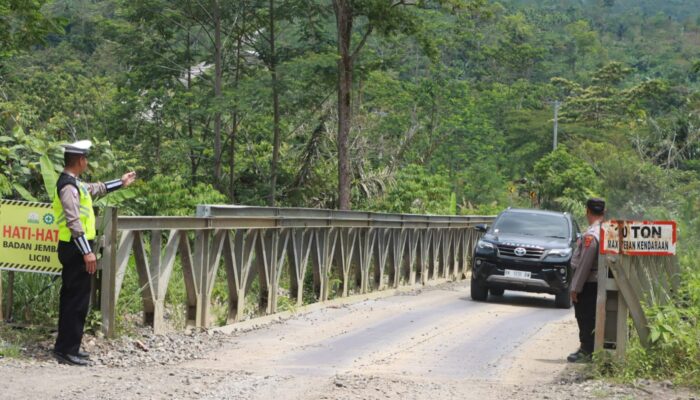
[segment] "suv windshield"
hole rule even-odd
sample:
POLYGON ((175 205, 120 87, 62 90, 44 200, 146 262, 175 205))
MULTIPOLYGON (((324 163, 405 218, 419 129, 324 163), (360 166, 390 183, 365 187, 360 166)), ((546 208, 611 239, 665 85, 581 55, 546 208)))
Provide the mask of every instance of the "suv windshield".
POLYGON ((569 238, 569 226, 566 218, 562 216, 537 213, 524 213, 518 212, 516 213, 510 212, 502 215, 494 224, 492 230, 493 234, 514 234, 530 236, 564 238, 569 238))

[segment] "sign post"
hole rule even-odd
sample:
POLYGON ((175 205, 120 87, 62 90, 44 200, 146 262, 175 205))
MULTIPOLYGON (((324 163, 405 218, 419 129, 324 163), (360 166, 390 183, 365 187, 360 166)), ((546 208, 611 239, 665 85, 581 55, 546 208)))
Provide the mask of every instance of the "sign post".
POLYGON ((596 310, 595 351, 600 350, 609 345, 616 347, 618 357, 623 357, 628 339, 627 319, 630 314, 641 342, 645 347, 649 345, 649 329, 644 310, 644 306, 651 306, 670 299, 677 286, 679 269, 675 258, 677 238, 676 221, 634 221, 612 220, 601 223, 597 305, 596 310))

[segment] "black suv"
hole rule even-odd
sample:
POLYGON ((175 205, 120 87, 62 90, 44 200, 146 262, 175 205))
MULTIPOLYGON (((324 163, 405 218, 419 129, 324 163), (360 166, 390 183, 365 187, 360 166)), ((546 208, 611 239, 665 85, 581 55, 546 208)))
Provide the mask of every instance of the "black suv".
POLYGON ((486 233, 474 248, 473 267, 471 285, 471 298, 482 302, 487 299, 489 292, 495 296, 502 296, 505 290, 513 290, 554 294, 556 307, 571 308, 569 287, 572 274, 570 263, 575 244, 580 235, 577 223, 570 214, 564 213, 530 209, 513 209, 509 208, 501 213, 490 227, 486 225, 478 225, 477 229, 486 233))

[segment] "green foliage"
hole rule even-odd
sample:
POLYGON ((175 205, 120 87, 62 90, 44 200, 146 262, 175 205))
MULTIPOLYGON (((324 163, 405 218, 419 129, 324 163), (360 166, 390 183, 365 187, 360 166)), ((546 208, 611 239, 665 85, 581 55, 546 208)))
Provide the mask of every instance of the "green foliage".
POLYGON ((287 311, 294 313, 297 309, 296 302, 296 300, 287 296, 282 296, 278 297, 278 311, 282 312, 287 311))
POLYGON ((585 203, 586 199, 596 194, 599 190, 599 181, 592 167, 585 162, 569 153, 566 146, 559 146, 557 150, 542 158, 535 164, 533 173, 534 185, 540 203, 543 208, 576 212, 580 212, 580 205, 585 203))
POLYGON ((43 154, 40 159, 40 168, 44 185, 46 196, 52 197, 56 190, 56 186, 58 175, 56 172, 54 164, 48 155, 49 154, 43 154))
POLYGON ((58 143, 51 140, 45 132, 38 131, 28 135, 20 125, 15 125, 12 129, 0 137, 2 144, 0 151, 0 161, 3 165, 1 172, 0 190, 11 197, 15 194, 22 199, 33 201, 47 201, 51 198, 47 194, 43 181, 41 166, 51 164, 51 159, 57 160, 62 151, 58 143))
POLYGON ((93 335, 100 331, 102 327, 102 315, 100 310, 92 309, 88 312, 85 323, 84 329, 85 331, 93 334, 93 335))
POLYGON ((449 213, 452 194, 448 179, 444 175, 436 174, 429 174, 421 167, 417 165, 409 165, 397 173, 397 184, 390 189, 380 204, 378 209, 400 213, 429 214, 445 215, 449 213))
MULTIPOLYGON (((58 300, 60 289, 60 281, 56 281, 53 276, 43 274, 25 273, 14 273, 14 280, 13 319, 16 321, 30 321, 37 324, 51 325, 58 314, 58 300)), ((2 271, 1 274, 4 282, 3 293, 8 293, 9 275, 8 271, 2 271)))
POLYGON ((196 205, 203 204, 220 204, 226 202, 226 197, 208 185, 202 183, 192 186, 184 179, 178 176, 172 177, 161 175, 157 175, 147 181, 139 181, 133 185, 135 197, 127 203, 131 208, 137 210, 144 215, 169 215, 190 216, 195 214, 196 205))
MULTIPOLYGON (((505 1, 498 5, 480 1, 450 1, 387 9, 382 2, 351 2, 358 20, 352 38, 356 44, 368 28, 393 35, 372 35, 354 61, 358 103, 353 113, 353 202, 375 210, 403 167, 414 163, 446 175, 462 208, 525 203, 527 196, 507 194, 509 182, 523 178, 549 150, 551 99, 563 99, 559 139, 576 153, 579 143, 591 137, 639 150, 650 163, 692 168, 696 148, 694 112, 683 112, 696 86, 692 80, 697 46, 689 37, 699 28, 690 11, 679 4, 638 6, 651 16, 661 10, 685 21, 646 17, 627 1, 583 7, 575 2, 539 4, 527 1, 505 1)), ((213 70, 212 16, 186 2, 147 1, 143 2, 57 0, 42 10, 50 17, 65 19, 71 30, 5 62, 2 115, 6 137, 17 127, 51 143, 87 137, 110 143, 116 157, 111 166, 93 165, 92 178, 105 178, 127 165, 138 170, 145 182, 157 175, 184 177, 192 186, 206 183, 240 204, 264 204, 269 187, 272 118, 270 113, 269 46, 264 40, 237 41, 266 29, 267 6, 236 2, 220 5, 229 40, 223 50, 222 93, 214 97, 213 70), (218 161, 212 147, 213 114, 222 113, 224 157, 218 161), (214 178, 214 164, 224 162, 220 178, 214 178)), ((335 34, 329 5, 281 1, 277 43, 282 140, 278 185, 281 205, 335 207, 337 170, 332 93, 336 81, 335 34)), ((0 191, 4 196, 44 199, 36 173, 16 167, 26 160, 35 163, 42 150, 27 155, 9 145, 1 148, 15 160, 0 176, 0 191)), ((129 205, 129 212, 144 212, 123 193, 101 201, 129 205)), ((563 197, 566 209, 576 206, 563 197)), ((60 167, 56 152, 50 158, 60 167)), ((26 7, 38 11, 39 2, 26 7)))
MULTIPOLYGON (((0 193, 10 197, 18 197, 25 200, 50 202, 54 195, 57 172, 62 169, 63 159, 62 141, 55 140, 43 129, 33 130, 30 134, 26 133, 24 128, 18 122, 19 118, 13 117, 7 122, 13 128, 4 134, 0 134, 0 141, 3 145, 0 149, 0 162, 4 163, 0 174, 0 193)), ((93 152, 90 158, 89 170, 84 178, 90 180, 91 175, 103 178, 114 171, 118 164, 108 142, 95 139, 94 143, 93 152)))
POLYGON ((41 12, 41 8, 46 2, 46 0, 2 0, 0 3, 0 20, 2 20, 2 24, 0 24, 0 59, 8 57, 34 44, 43 43, 46 39, 47 35, 59 31, 59 25, 60 21, 48 18, 41 12))
POLYGON ((21 347, 18 345, 9 341, 1 340, 0 343, 0 357, 13 358, 18 358, 21 353, 21 347))
POLYGON ((9 358, 18 358, 22 356, 22 352, 28 347, 33 346, 38 342, 51 341, 52 337, 50 328, 43 326, 34 326, 20 327, 7 324, 0 324, 0 358, 6 357, 9 358))
POLYGON ((109 206, 118 207, 126 203, 126 201, 135 198, 137 194, 130 188, 126 188, 116 192, 111 193, 107 196, 100 198, 93 203, 95 207, 99 207, 101 208, 109 206))
POLYGON ((614 218, 645 219, 655 219, 669 218, 668 212, 676 208, 673 188, 677 179, 678 174, 671 170, 664 169, 640 159, 638 154, 628 150, 609 151, 609 147, 600 143, 585 142, 577 149, 576 154, 587 159, 600 183, 600 191, 595 191, 605 195, 609 215, 614 218))
POLYGON ((589 22, 585 20, 578 20, 565 26, 564 30, 567 34, 567 39, 564 45, 566 57, 566 61, 569 65, 571 69, 571 73, 575 76, 578 72, 577 67, 580 68, 579 64, 586 61, 587 55, 600 51, 597 32, 591 29, 589 22))
MULTIPOLYGON (((496 202, 489 204, 482 204, 475 206, 469 204, 461 206, 459 215, 490 215, 495 216, 501 212, 505 208, 503 206, 496 202)), ((526 208, 530 205, 522 204, 513 204, 516 206, 526 208)))
POLYGON ((22 186, 18 184, 17 183, 14 187, 15 190, 20 196, 23 200, 28 201, 36 202, 38 201, 36 197, 35 197, 28 191, 22 186))

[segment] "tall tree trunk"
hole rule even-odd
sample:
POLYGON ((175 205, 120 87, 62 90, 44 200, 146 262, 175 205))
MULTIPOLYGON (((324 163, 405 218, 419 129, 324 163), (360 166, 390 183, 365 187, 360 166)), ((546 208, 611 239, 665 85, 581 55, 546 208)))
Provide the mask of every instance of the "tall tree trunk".
MULTIPOLYGON (((192 78, 191 69, 191 41, 190 26, 188 26, 187 35, 186 51, 187 81, 187 92, 191 91, 192 78)), ((187 129, 190 143, 193 143, 194 138, 192 114, 192 107, 191 96, 187 96, 187 129)), ((191 175, 191 183, 193 187, 196 185, 196 174, 197 164, 195 160, 195 153, 190 145, 189 152, 191 175)))
POLYGON ((214 21, 215 28, 214 49, 215 74, 214 85, 214 99, 216 110, 214 117, 214 169, 215 187, 221 187, 221 177, 222 145, 221 141, 222 121, 222 114, 219 109, 220 105, 220 100, 222 92, 222 51, 221 28, 221 5, 215 0, 212 14, 214 21))
POLYGON ((162 129, 158 129, 156 135, 156 139, 154 144, 155 150, 155 155, 154 160, 157 166, 161 166, 161 141, 162 143, 161 135, 162 129))
MULTIPOLYGON (((230 170, 229 177, 229 197, 231 205, 235 203, 235 192, 234 188, 235 180, 234 170, 235 162, 235 143, 238 131, 238 110, 236 105, 231 115, 232 125, 230 139, 229 170, 230 170)), ((241 57, 242 35, 238 35, 236 47, 236 62, 234 80, 234 90, 237 94, 238 84, 240 79, 241 57)))
POLYGON ((270 67, 272 91, 273 113, 273 151, 271 165, 271 183, 268 201, 268 206, 274 206, 276 201, 276 187, 278 171, 280 144, 280 123, 279 100, 279 93, 277 69, 277 59, 275 47, 275 17, 274 0, 269 0, 269 19, 270 41, 270 67))
POLYGON ((350 48, 353 18, 350 0, 334 0, 333 4, 337 23, 337 40, 339 56, 338 65, 338 135, 337 139, 338 155, 338 207, 342 210, 349 210, 351 206, 350 192, 351 188, 351 167, 349 157, 349 136, 352 115, 351 110, 352 81, 353 59, 350 48))

